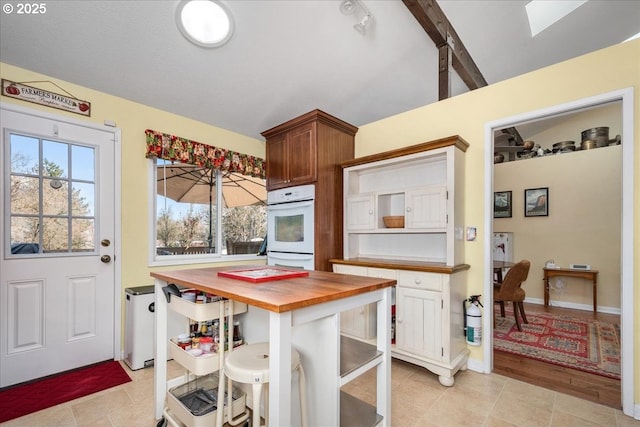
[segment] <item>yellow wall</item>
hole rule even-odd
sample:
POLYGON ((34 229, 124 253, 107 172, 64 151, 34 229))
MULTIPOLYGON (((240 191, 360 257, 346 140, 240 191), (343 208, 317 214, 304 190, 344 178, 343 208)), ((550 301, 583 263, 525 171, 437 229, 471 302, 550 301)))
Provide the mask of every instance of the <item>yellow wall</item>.
MULTIPOLYGON (((482 294, 485 275, 484 254, 485 213, 491 210, 484 204, 485 150, 492 150, 491 146, 486 147, 484 137, 485 123, 629 87, 634 87, 634 135, 625 137, 625 143, 635 143, 634 166, 635 173, 634 224, 640 224, 640 149, 638 145, 640 138, 640 39, 602 50, 479 89, 375 122, 360 127, 356 137, 356 157, 458 134, 471 144, 466 153, 465 204, 465 225, 477 227, 478 240, 465 243, 465 262, 470 265, 467 295, 482 294)), ((640 400, 640 311, 636 310, 634 322, 635 402, 640 400)), ((637 255, 634 264, 634 293, 637 309, 640 292, 639 262, 637 255)), ((471 359, 483 360, 482 347, 471 347, 471 359)), ((636 255, 640 249, 640 229, 636 226, 633 240, 636 255)))

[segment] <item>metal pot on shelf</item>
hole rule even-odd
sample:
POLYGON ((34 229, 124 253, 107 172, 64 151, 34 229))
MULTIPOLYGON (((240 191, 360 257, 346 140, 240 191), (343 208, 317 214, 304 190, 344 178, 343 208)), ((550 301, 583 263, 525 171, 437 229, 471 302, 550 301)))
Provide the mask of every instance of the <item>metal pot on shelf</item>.
POLYGON ((589 141, 595 141, 598 148, 599 147, 603 147, 609 145, 609 127, 596 127, 594 128, 588 129, 581 132, 582 142, 589 141))
POLYGON ((561 152, 561 153, 571 151, 575 151, 575 141, 562 141, 554 144, 553 143, 552 150, 554 153, 561 152))
POLYGON ((581 150, 587 150, 596 148, 600 147, 598 145, 598 141, 594 140, 591 140, 587 139, 589 140, 583 140, 581 143, 581 150))

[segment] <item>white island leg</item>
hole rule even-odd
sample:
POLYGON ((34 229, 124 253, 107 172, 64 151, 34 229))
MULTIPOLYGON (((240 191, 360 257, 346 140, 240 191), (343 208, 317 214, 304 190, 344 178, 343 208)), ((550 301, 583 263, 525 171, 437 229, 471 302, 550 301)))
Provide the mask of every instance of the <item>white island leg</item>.
POLYGON ((155 418, 159 420, 162 416, 167 389, 167 343, 168 339, 167 326, 167 301, 162 289, 167 283, 156 278, 155 283, 155 317, 156 321, 155 330, 155 346, 154 369, 155 410, 155 418))
POLYGON ((391 327, 390 323, 391 317, 391 288, 386 288, 383 292, 383 298, 377 302, 377 349, 383 353, 382 357, 382 361, 377 367, 377 412, 383 417, 382 426, 391 426, 391 353, 390 349, 391 335, 391 327))
POLYGON ((291 420, 291 355, 292 317, 291 312, 278 313, 270 312, 269 349, 270 353, 269 362, 270 377, 269 382, 269 425, 274 426, 288 426, 292 425, 291 420))

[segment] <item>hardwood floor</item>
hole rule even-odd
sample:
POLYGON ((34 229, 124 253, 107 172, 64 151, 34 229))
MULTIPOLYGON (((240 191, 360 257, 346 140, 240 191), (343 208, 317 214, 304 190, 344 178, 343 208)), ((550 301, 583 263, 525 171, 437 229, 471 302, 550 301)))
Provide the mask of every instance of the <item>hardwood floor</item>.
MULTIPOLYGON (((621 409, 621 385, 620 380, 616 380, 526 358, 499 351, 494 351, 494 372, 512 378, 552 390, 588 400, 617 409, 621 409)), ((598 313, 594 315, 592 312, 554 307, 545 308, 540 305, 525 304, 525 312, 529 309, 542 310, 555 313, 563 313, 585 318, 592 318, 613 323, 621 323, 618 315, 598 313)))

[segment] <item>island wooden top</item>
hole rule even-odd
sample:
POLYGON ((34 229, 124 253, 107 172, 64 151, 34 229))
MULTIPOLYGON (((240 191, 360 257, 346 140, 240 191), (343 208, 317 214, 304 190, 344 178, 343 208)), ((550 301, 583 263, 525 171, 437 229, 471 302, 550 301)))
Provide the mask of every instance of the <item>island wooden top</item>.
POLYGON ((392 286, 396 284, 395 280, 348 275, 319 271, 309 271, 309 276, 280 280, 276 280, 257 283, 217 276, 219 271, 239 270, 245 268, 252 268, 269 267, 262 265, 250 265, 246 266, 231 266, 152 272, 150 276, 170 283, 196 289, 236 301, 242 302, 274 312, 285 312, 365 293, 392 286))
POLYGON ((460 271, 467 270, 471 267, 467 264, 460 264, 453 266, 448 266, 444 263, 385 259, 357 257, 348 259, 330 259, 329 264, 337 264, 358 266, 402 270, 406 270, 446 274, 452 274, 460 271))

